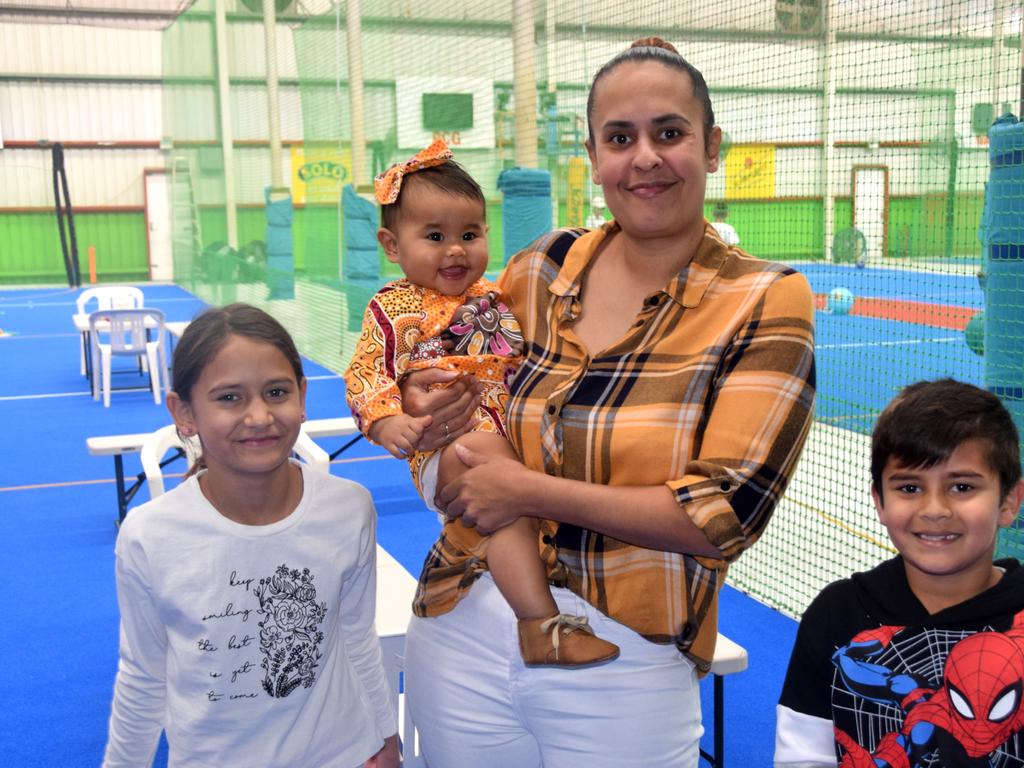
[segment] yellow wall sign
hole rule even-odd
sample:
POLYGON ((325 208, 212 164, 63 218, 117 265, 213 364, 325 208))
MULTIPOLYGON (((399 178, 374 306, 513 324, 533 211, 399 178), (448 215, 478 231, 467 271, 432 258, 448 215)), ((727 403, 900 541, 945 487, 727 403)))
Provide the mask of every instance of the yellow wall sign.
POLYGON ((775 196, 775 147, 766 145, 751 145, 737 144, 732 146, 725 158, 725 199, 771 198, 775 196))
POLYGON ((291 145, 292 199, 295 204, 337 204, 340 199, 342 186, 350 182, 352 174, 351 148, 346 148, 291 145))
POLYGON ((567 194, 566 225, 572 227, 583 226, 585 221, 585 189, 589 170, 587 162, 583 157, 570 157, 568 161, 567 174, 567 194))

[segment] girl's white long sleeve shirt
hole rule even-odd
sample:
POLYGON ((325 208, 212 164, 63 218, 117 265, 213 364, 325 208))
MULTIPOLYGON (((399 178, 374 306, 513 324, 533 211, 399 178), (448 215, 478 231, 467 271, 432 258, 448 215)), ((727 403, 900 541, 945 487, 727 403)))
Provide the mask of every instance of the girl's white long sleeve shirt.
POLYGON ((375 512, 369 492, 358 484, 302 466, 304 487, 301 502, 287 518, 267 526, 244 526, 221 516, 203 496, 196 476, 127 515, 115 546, 118 598, 121 614, 120 653, 104 767, 150 766, 162 729, 167 732, 170 766, 214 768, 229 765, 355 768, 380 749, 386 737, 397 732, 396 702, 386 679, 379 640, 374 629, 376 576, 375 512))

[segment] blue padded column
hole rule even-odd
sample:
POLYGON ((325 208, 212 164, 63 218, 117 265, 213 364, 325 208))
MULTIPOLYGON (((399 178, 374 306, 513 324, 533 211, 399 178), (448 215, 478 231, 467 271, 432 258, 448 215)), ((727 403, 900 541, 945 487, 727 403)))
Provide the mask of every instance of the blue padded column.
POLYGON ((516 167, 501 171, 496 184, 504 194, 502 206, 504 261, 542 235, 552 229, 551 177, 549 172, 537 169, 516 167))
MULTIPOLYGON (((1005 114, 997 119, 988 132, 989 142, 990 176, 986 188, 982 227, 986 255, 984 353, 984 385, 1002 400, 1013 416, 1018 429, 1024 434, 1024 124, 1011 114, 1005 114)), ((1024 531, 1017 527, 1022 521, 1020 515, 1014 528, 1002 532, 997 550, 1001 556, 1024 557, 1024 531)))

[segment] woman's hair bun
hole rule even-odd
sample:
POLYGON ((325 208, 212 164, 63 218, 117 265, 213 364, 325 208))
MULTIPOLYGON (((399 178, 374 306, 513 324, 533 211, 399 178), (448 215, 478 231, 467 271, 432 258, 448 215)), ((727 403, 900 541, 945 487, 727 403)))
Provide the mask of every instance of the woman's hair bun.
POLYGON ((645 47, 653 47, 663 49, 679 55, 678 50, 670 43, 658 37, 647 37, 635 41, 631 44, 630 48, 645 47))

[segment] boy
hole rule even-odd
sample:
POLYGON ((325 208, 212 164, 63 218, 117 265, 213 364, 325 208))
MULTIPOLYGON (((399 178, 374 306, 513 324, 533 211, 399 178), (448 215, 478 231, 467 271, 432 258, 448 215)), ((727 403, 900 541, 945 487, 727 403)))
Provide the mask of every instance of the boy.
MULTIPOLYGON (((345 376, 347 402, 363 434, 398 458, 408 459, 414 482, 429 506, 434 503, 428 478, 435 473, 440 489, 466 469, 453 447, 462 444, 487 454, 519 459, 505 435, 503 420, 508 391, 505 382, 522 358, 523 339, 516 319, 499 298, 497 286, 482 278, 488 262, 484 196, 479 186, 465 170, 451 160, 451 151, 439 140, 404 163, 395 165, 374 180, 376 195, 382 209, 378 239, 389 261, 400 265, 406 278, 388 283, 373 297, 366 311, 357 348, 345 376), (449 443, 440 451, 420 452, 417 446, 430 419, 403 414, 399 383, 407 372, 429 366, 474 375, 483 388, 474 431, 456 437, 443 425, 449 443)), ((560 614, 548 587, 546 567, 540 558, 539 529, 534 518, 523 517, 485 538, 459 521, 445 521, 441 537, 427 557, 427 564, 454 541, 459 551, 473 553, 459 565, 445 571, 436 602, 426 602, 422 582, 413 607, 418 616, 430 616, 445 612, 461 598, 473 581, 487 569, 517 617, 520 647, 525 665, 580 667, 614 660, 620 648, 595 636, 585 620, 560 614)))
POLYGON ((992 562, 998 529, 1012 524, 1024 498, 1017 428, 997 397, 975 386, 948 379, 910 384, 884 409, 873 431, 871 453, 872 499, 899 555, 875 568, 827 586, 803 614, 778 708, 775 767, 841 766, 846 768, 1019 765, 1024 758, 1024 706, 1024 571, 1014 558, 992 562))

